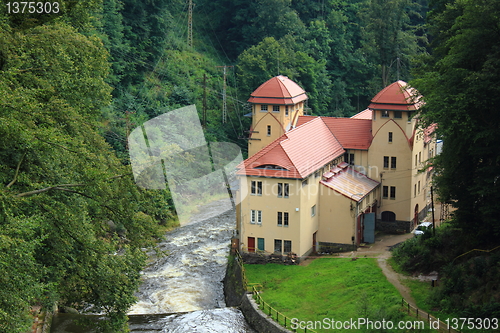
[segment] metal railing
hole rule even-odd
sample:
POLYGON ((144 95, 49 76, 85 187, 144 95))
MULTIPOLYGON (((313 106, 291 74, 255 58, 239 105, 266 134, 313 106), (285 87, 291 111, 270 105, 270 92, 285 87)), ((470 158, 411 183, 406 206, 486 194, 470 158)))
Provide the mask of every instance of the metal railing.
POLYGON ((429 323, 429 327, 436 330, 440 332, 457 333, 461 332, 453 329, 452 329, 450 325, 437 318, 429 313, 423 311, 414 306, 409 303, 403 298, 401 304, 403 309, 408 315, 416 317, 418 319, 423 319, 429 323))
POLYGON ((291 319, 271 306, 266 302, 263 299, 259 292, 263 290, 263 285, 256 283, 249 283, 247 279, 246 274, 245 268, 243 264, 243 259, 240 254, 239 251, 235 251, 236 258, 239 265, 240 265, 242 274, 243 286, 247 292, 253 293, 253 297, 256 302, 261 310, 277 323, 282 326, 295 332, 302 333, 300 332, 309 333, 318 333, 311 329, 303 328, 305 329, 298 328, 294 329, 292 323, 292 319, 291 319))

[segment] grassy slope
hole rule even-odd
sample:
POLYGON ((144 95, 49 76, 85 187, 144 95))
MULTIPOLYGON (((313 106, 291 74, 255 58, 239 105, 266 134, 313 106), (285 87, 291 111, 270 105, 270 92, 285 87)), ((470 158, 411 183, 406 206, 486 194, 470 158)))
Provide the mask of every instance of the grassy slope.
POLYGON ((405 318, 402 313, 397 311, 400 307, 401 297, 397 290, 385 277, 378 266, 375 259, 359 259, 355 261, 348 259, 336 259, 325 258, 314 260, 309 266, 287 266, 274 264, 260 265, 245 265, 247 277, 250 283, 259 283, 263 285, 262 298, 272 306, 290 318, 298 318, 302 320, 321 320, 328 318, 342 321, 364 317, 373 320, 380 320, 384 317, 388 320, 415 320, 411 318, 405 318))

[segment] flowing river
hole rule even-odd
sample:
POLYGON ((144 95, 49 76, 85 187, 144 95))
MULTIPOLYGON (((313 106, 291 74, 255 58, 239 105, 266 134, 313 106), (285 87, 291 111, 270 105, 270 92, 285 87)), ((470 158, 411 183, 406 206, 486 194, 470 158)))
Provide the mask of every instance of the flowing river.
MULTIPOLYGON (((143 270, 143 282, 137 294, 139 300, 129 311, 129 325, 131 332, 152 333, 192 333, 196 332, 239 333, 254 333, 247 323, 239 309, 225 307, 223 284, 231 238, 235 229, 235 212, 231 207, 229 201, 219 201, 200 208, 201 213, 193 217, 191 223, 168 233, 165 239, 158 246, 158 254, 150 253, 151 263, 143 270), (227 213, 217 214, 222 211, 227 213)), ((76 327, 72 322, 75 315, 59 315, 54 317, 51 333, 90 333, 91 331, 76 327)))

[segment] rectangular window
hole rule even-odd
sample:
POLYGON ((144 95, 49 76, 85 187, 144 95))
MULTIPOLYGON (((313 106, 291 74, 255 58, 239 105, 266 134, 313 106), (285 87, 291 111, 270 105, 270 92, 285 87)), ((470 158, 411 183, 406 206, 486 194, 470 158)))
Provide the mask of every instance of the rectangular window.
POLYGON ((267 125, 267 136, 270 136, 271 134, 271 125, 267 125))
POLYGON ((401 119, 402 117, 402 112, 400 111, 394 111, 394 118, 396 118, 401 119))
POLYGON ((284 212, 283 215, 283 222, 285 227, 288 227, 289 225, 289 214, 288 212, 284 212))
POLYGON ((391 143, 393 142, 393 132, 388 132, 388 142, 391 143))
POLYGON ((354 155, 355 154, 351 153, 349 155, 349 163, 350 165, 354 165, 354 155))
POLYGON ((311 215, 312 217, 316 215, 316 205, 315 205, 311 207, 311 215))
POLYGON ((302 181, 302 187, 306 186, 307 184, 308 186, 308 179, 306 179, 302 181))
POLYGON ((289 196, 289 183, 278 183, 278 193, 277 195, 280 199, 281 197, 288 198, 289 196))
POLYGON ((415 155, 415 166, 417 166, 417 155, 415 155))
POLYGON ((381 117, 384 118, 388 118, 389 116, 389 111, 382 111, 381 113, 381 117))
POLYGON ((264 238, 258 238, 257 241, 258 241, 257 244, 257 249, 260 251, 265 251, 265 243, 264 238))
POLYGON ((396 169, 396 157, 391 157, 391 169, 396 169))
POLYGON ((419 152, 418 157, 418 163, 421 163, 421 152, 419 152))
POLYGON ((396 195, 396 187, 392 186, 390 188, 390 199, 395 199, 396 195))
POLYGON ((387 169, 388 167, 389 169, 389 156, 384 156, 384 162, 383 167, 387 169))
POLYGON ((415 183, 414 185, 414 197, 416 197, 417 190, 417 186, 415 183))
POLYGON ((268 110, 268 105, 261 105, 261 112, 267 112, 268 110))
POLYGON ((254 195, 262 195, 262 182, 260 181, 251 181, 251 194, 254 195))
POLYGON ((288 116, 289 114, 289 110, 288 106, 285 106, 285 116, 288 116))
POLYGON ((385 199, 389 198, 388 197, 388 186, 383 186, 383 190, 382 197, 385 199))
POLYGON ((418 181, 418 192, 420 195, 420 181, 418 181))
POLYGON ((274 242, 274 253, 282 253, 282 240, 275 239, 274 242))
POLYGON ((261 224, 262 222, 262 211, 258 210, 251 210, 251 223, 254 224, 261 224))
POLYGON ((283 224, 283 214, 282 212, 278 212, 277 215, 277 224, 278 226, 282 226, 283 224))
POLYGON ((288 253, 292 252, 292 242, 289 240, 285 240, 284 243, 284 253, 288 253))
POLYGON ((279 112, 280 110, 280 106, 278 105, 273 105, 273 112, 279 112))

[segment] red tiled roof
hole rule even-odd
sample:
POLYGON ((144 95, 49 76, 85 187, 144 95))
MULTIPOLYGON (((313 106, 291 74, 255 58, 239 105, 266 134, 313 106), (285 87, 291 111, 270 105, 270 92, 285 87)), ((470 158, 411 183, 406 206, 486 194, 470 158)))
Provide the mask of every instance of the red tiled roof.
POLYGON ((358 202, 377 187, 380 183, 356 171, 350 167, 343 167, 339 166, 341 168, 337 168, 328 172, 323 175, 323 179, 320 183, 349 198, 358 202))
MULTIPOLYGON (((372 138, 371 130, 372 126, 371 119, 344 118, 328 117, 320 117, 322 119, 333 134, 339 141, 344 149, 356 149, 367 150, 371 144, 372 138)), ((298 126, 307 122, 314 118, 313 116, 301 116, 298 120, 298 126)))
POLYGON ((345 152, 341 145, 325 124, 322 119, 318 117, 290 131, 283 135, 238 166, 240 175, 273 177, 282 178, 291 178, 302 179, 306 177, 345 152), (284 168, 261 168, 269 165, 284 168))
POLYGON ((372 115, 373 111, 369 109, 366 109, 358 113, 351 117, 351 118, 360 119, 366 119, 370 120, 372 119, 372 115))
POLYGON ((371 101, 371 104, 367 107, 374 110, 394 110, 409 111, 417 110, 419 106, 419 95, 413 90, 408 88, 406 82, 400 80, 393 83, 381 90, 371 101))
POLYGON ((436 129, 438 124, 434 123, 430 125, 425 129, 424 130, 424 143, 427 144, 432 140, 432 135, 436 129))
POLYGON ((257 88, 251 95, 248 102, 258 104, 292 105, 307 100, 308 98, 304 90, 296 83, 285 76, 280 75, 270 79, 257 88))

